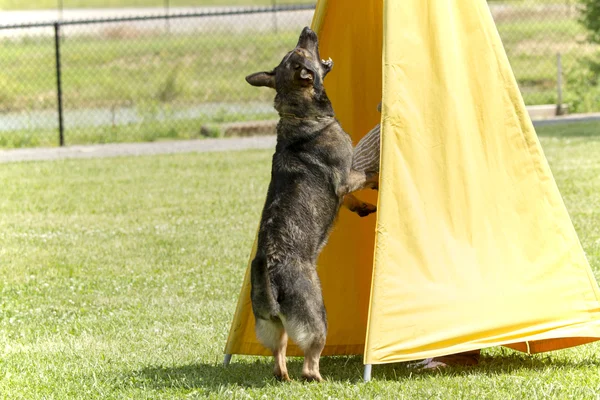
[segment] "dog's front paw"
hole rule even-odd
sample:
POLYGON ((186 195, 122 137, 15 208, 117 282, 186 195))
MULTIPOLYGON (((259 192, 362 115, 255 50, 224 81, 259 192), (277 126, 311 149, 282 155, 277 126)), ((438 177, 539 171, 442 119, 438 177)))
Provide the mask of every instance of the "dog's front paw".
POLYGON ((365 186, 367 188, 373 189, 374 190, 378 190, 379 188, 379 173, 372 173, 368 174, 367 179, 365 186))
POLYGON ((355 211, 360 217, 364 217, 376 212, 378 208, 374 205, 369 203, 362 203, 355 211))

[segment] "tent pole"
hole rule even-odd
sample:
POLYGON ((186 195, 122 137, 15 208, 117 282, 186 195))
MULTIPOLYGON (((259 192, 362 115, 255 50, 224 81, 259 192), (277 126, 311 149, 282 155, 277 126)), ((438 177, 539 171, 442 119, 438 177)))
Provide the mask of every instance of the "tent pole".
POLYGON ((366 382, 368 382, 371 380, 371 376, 372 366, 371 364, 366 364, 364 368, 363 380, 366 382))
POLYGON ((225 354, 224 359, 223 366, 226 367, 230 364, 232 358, 232 354, 225 354))

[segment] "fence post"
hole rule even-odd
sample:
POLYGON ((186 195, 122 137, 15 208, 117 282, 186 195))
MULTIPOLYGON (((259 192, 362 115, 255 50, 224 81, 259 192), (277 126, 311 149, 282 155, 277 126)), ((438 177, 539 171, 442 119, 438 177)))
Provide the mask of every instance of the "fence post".
POLYGON ((276 4, 276 0, 272 0, 273 16, 273 22, 274 32, 276 33, 278 32, 277 15, 276 4))
POLYGON ((64 147, 64 137, 63 114, 62 89, 61 72, 60 40, 60 23, 55 21, 54 25, 55 41, 55 51, 56 69, 57 91, 58 122, 59 124, 59 145, 64 147))
POLYGON ((168 0, 164 0, 165 20, 165 28, 167 33, 169 34, 170 32, 170 23, 169 19, 170 9, 170 1, 168 0))
POLYGON ((557 53, 557 100, 556 115, 558 116, 563 115, 564 111, 562 107, 562 66, 561 53, 557 53))

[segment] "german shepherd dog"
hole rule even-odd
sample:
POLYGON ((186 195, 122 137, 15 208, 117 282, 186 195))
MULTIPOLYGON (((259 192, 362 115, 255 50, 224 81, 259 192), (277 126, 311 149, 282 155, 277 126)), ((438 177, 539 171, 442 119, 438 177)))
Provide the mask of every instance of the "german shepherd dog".
POLYGON ((305 26, 295 48, 286 54, 278 66, 269 72, 257 72, 246 77, 247 82, 254 86, 265 86, 276 90, 274 105, 280 117, 277 127, 277 145, 272 160, 271 178, 261 219, 256 255, 251 264, 251 293, 252 307, 256 322, 256 334, 259 341, 273 353, 275 360, 274 373, 277 378, 284 381, 290 380, 285 359, 288 336, 302 349, 305 357, 301 375, 307 380, 323 381, 319 371, 319 359, 326 342, 327 322, 319 278, 316 271, 316 262, 342 203, 362 216, 375 211, 375 206, 360 201, 348 194, 361 188, 377 188, 378 176, 351 170, 353 149, 351 139, 335 118, 332 106, 323 88, 323 80, 332 67, 334 62, 320 60, 317 35, 305 26))

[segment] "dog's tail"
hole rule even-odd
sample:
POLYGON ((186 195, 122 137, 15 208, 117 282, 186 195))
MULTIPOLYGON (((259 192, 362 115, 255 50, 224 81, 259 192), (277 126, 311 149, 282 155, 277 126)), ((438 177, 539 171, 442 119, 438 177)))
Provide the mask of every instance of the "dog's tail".
POLYGON ((251 266, 251 297, 253 309, 256 318, 269 319, 278 319, 279 309, 279 304, 277 303, 276 298, 268 270, 267 260, 264 255, 257 254, 253 260, 251 266))

